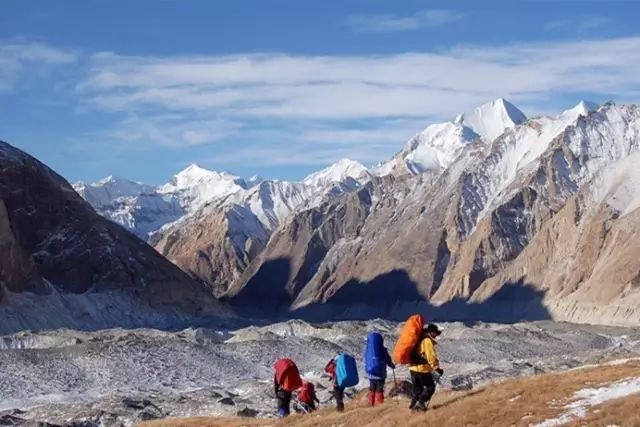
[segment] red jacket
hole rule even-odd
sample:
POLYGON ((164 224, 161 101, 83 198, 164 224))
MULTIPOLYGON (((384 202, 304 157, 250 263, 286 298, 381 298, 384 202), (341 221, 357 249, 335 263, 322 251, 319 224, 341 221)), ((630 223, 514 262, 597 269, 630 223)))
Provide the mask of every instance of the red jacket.
POLYGON ((331 359, 327 364, 324 369, 327 374, 329 374, 330 379, 332 382, 335 381, 336 371, 336 363, 334 359, 331 359))

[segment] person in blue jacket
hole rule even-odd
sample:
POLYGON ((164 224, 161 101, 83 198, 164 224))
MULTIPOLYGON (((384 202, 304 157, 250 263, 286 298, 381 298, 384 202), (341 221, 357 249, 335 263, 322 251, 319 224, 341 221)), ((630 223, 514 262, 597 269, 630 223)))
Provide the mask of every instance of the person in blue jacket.
POLYGON ((376 332, 371 332, 367 338, 367 344, 365 354, 365 367, 370 384, 369 386, 368 401, 371 406, 384 403, 384 389, 387 373, 387 366, 395 370, 395 366, 387 349, 384 344, 382 335, 376 332))

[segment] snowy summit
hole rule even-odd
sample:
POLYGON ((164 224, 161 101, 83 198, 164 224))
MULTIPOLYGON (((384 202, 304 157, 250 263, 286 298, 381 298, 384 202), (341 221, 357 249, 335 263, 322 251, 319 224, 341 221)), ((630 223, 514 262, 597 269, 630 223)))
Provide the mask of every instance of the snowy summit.
POLYGON ((356 180, 366 174, 367 168, 359 162, 348 159, 342 159, 320 171, 314 173, 306 177, 303 182, 307 185, 316 186, 320 186, 334 183, 343 182, 349 178, 355 179, 356 180))
POLYGON ((455 123, 459 123, 471 129, 487 141, 493 141, 502 134, 506 130, 524 122, 527 118, 519 109, 509 102, 502 98, 500 98, 476 108, 469 112, 463 113, 456 118, 455 123))

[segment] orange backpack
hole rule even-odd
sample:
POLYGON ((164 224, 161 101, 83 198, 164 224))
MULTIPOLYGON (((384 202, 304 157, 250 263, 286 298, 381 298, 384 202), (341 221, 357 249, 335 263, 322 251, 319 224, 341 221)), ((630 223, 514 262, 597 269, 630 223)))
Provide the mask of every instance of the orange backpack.
POLYGON ((399 364, 409 364, 411 361, 411 354, 418 343, 421 336, 424 325, 424 319, 421 315, 417 314, 408 318, 403 327, 393 351, 393 359, 399 364))
POLYGON ((280 385, 285 391, 292 392, 296 390, 302 386, 302 381, 297 367, 291 359, 279 359, 274 366, 276 383, 280 385))

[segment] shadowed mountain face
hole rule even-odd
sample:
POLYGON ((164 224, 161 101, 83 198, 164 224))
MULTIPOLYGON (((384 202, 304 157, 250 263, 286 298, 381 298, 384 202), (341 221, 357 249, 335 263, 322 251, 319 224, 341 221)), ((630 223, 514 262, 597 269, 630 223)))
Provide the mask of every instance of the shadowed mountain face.
MULTIPOLYGON (((88 297, 105 293, 122 293, 139 303, 141 308, 176 311, 188 315, 217 311, 221 314, 227 310, 199 285, 142 241, 119 226, 99 216, 71 187, 65 180, 40 162, 4 142, 0 142, 0 293, 2 304, 11 308, 13 303, 26 296, 25 292, 47 295, 81 294, 88 297)), ((15 315, 28 318, 30 314, 20 312, 15 315)), ((121 313, 125 317, 132 313, 121 313)))

